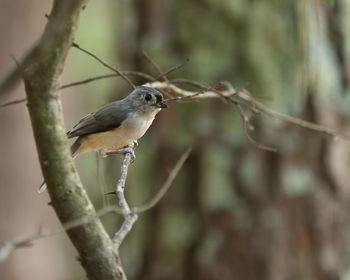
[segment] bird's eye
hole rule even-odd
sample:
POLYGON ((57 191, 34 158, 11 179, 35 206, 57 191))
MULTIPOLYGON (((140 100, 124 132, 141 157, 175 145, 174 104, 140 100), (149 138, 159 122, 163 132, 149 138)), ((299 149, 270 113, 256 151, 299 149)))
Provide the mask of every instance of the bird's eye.
POLYGON ((146 94, 145 96, 145 100, 148 101, 150 101, 152 98, 151 94, 146 94))

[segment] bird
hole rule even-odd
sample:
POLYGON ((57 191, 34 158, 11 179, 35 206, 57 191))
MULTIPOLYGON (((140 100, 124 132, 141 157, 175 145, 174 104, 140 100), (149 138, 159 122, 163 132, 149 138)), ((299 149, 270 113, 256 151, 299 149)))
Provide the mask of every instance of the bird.
MULTIPOLYGON (((160 110, 167 107, 162 94, 157 90, 153 88, 145 86, 138 86, 127 96, 123 99, 112 102, 103 106, 96 111, 88 114, 81 119, 72 129, 67 132, 67 138, 77 138, 71 147, 71 154, 73 159, 83 153, 91 151, 102 151, 102 155, 130 152, 134 158, 133 149, 127 148, 132 144, 137 142, 146 132, 151 125, 157 114, 160 110)), ((39 188, 38 192, 41 193, 46 189, 46 184, 44 181, 39 188)))

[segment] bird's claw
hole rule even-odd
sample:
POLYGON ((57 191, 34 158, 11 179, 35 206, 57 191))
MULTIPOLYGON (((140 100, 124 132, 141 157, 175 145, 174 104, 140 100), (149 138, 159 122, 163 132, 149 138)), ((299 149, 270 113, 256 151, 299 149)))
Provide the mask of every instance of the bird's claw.
POLYGON ((131 157, 130 163, 133 163, 135 161, 136 157, 134 150, 134 148, 132 148, 128 146, 128 147, 121 149, 119 150, 124 150, 120 153, 125 154, 129 153, 131 157))
POLYGON ((101 157, 107 157, 108 156, 107 152, 108 154, 108 150, 106 149, 102 149, 98 151, 98 155, 101 157))
POLYGON ((111 195, 111 194, 115 195, 116 193, 116 191, 110 191, 112 192, 108 192, 103 195, 111 195))
POLYGON ((104 157, 111 155, 120 154, 124 154, 122 155, 129 154, 130 154, 131 158, 131 164, 136 158, 136 156, 133 148, 129 147, 125 147, 117 150, 110 151, 103 149, 99 151, 99 154, 104 157))

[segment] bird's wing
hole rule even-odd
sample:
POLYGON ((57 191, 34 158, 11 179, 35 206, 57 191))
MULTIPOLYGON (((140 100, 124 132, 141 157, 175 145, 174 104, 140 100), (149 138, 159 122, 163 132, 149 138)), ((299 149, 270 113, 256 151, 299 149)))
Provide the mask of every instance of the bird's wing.
POLYGON ((120 126, 123 121, 127 118, 128 113, 128 109, 124 106, 119 106, 122 104, 119 102, 114 102, 104 106, 97 111, 93 113, 88 114, 83 118, 69 131, 67 133, 68 138, 80 136, 107 131, 111 130, 120 126))

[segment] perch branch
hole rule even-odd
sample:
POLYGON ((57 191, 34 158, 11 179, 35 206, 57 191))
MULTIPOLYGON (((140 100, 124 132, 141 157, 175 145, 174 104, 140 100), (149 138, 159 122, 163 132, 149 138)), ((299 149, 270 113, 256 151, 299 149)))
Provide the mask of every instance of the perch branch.
MULTIPOLYGON (((119 248, 121 244, 127 235, 131 231, 133 224, 137 221, 138 215, 132 212, 125 197, 124 193, 126 180, 129 166, 131 162, 132 157, 131 153, 126 153, 124 156, 121 167, 121 173, 120 178, 117 182, 115 190, 115 193, 117 197, 119 207, 121 210, 124 220, 119 230, 115 234, 112 239, 113 243, 115 244, 116 248, 119 248)), ((132 149, 135 147, 131 144, 130 148, 132 149)))

